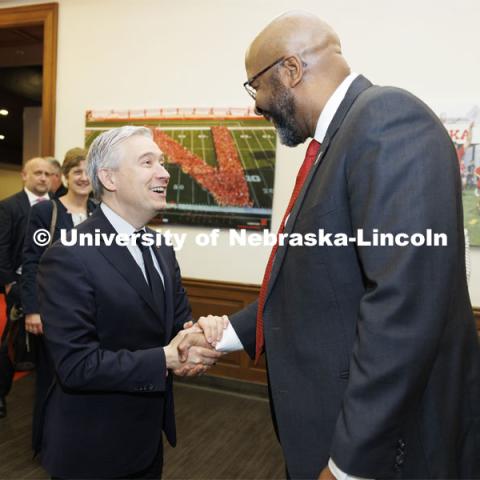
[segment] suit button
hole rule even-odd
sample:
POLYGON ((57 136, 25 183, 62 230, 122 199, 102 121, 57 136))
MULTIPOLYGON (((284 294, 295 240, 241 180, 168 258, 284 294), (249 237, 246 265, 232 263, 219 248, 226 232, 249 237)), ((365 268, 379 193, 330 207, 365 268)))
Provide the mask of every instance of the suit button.
POLYGON ((399 445, 402 450, 405 446, 406 445, 403 439, 399 439, 398 441, 398 445, 399 445))

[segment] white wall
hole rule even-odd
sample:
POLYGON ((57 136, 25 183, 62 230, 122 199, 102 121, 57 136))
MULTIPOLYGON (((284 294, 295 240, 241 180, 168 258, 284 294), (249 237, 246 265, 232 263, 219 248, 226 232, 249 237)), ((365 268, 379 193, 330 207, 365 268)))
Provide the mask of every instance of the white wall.
MULTIPOLYGON (((480 102, 480 41, 479 34, 480 2, 476 0, 405 0, 401 2, 390 0, 338 0, 334 2, 322 0, 141 0, 60 0, 58 54, 56 155, 60 159, 68 148, 83 143, 84 114, 87 109, 156 107, 163 106, 245 106, 249 100, 241 86, 246 77, 243 68, 244 52, 249 42, 268 21, 286 10, 301 8, 318 14, 334 26, 342 40, 344 53, 354 70, 364 74, 375 83, 396 85, 408 89, 432 105, 446 100, 480 102)), ((225 248, 208 249, 196 247, 191 241, 178 255, 184 276, 260 284, 269 248, 225 248)), ((278 146, 273 225, 277 227, 291 191, 296 171, 303 157, 304 147, 290 149, 278 146)), ((471 287, 473 305, 480 305, 480 249, 472 253, 473 272, 471 287)), ((35 1, 0 2, 2 7, 39 3, 35 1)), ((176 228, 179 232, 196 233, 198 229, 176 228)))
POLYGON ((41 153, 41 132, 42 124, 41 117, 42 111, 41 107, 25 107, 23 114, 23 164, 29 159, 39 156, 41 153))

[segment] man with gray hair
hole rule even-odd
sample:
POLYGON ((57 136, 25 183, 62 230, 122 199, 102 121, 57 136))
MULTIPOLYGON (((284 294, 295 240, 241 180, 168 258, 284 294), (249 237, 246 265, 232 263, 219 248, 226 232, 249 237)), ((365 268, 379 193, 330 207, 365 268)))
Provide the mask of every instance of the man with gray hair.
POLYGON ((176 443, 171 371, 180 375, 194 375, 205 371, 221 355, 210 348, 197 348, 184 365, 178 360, 177 346, 183 335, 181 331, 191 319, 191 310, 181 281, 179 268, 172 248, 163 244, 157 248, 147 246, 146 237, 151 239, 154 232, 144 227, 166 204, 166 193, 169 175, 163 164, 163 157, 148 128, 127 126, 105 132, 93 141, 87 157, 88 171, 96 198, 102 203, 90 218, 79 226, 75 235, 103 236, 100 244, 88 247, 78 242, 70 247, 72 237, 64 244, 57 242, 43 255, 38 274, 40 310, 44 325, 45 339, 55 366, 57 380, 46 401, 41 450, 42 464, 53 477, 68 478, 160 478, 163 462, 162 429, 172 446, 176 443), (116 243, 120 236, 133 241, 116 243))
POLYGON ((53 157, 44 157, 50 164, 51 169, 50 182, 50 192, 54 198, 59 198, 67 193, 67 190, 62 181, 62 169, 61 165, 59 161, 53 157))

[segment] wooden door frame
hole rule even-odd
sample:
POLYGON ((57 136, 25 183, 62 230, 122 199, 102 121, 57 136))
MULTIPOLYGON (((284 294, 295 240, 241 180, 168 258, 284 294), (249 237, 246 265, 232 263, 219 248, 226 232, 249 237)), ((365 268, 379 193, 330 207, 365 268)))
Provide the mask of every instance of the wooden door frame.
POLYGON ((10 28, 34 25, 43 25, 43 59, 42 118, 41 156, 53 156, 55 145, 56 88, 57 46, 58 14, 58 3, 46 3, 19 7, 5 8, 0 8, 0 28, 10 28))

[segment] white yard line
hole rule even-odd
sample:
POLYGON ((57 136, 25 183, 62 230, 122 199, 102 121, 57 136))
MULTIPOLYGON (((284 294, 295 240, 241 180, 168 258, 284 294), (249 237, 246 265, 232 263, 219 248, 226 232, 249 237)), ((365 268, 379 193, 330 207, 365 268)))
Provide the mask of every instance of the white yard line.
MULTIPOLYGON (((265 186, 268 186, 263 174, 251 147, 250 142, 248 138, 245 139, 245 140, 254 160, 257 167, 258 172, 262 178, 263 182, 265 186)), ((261 144, 256 136, 257 135, 253 135, 259 146, 263 154, 264 153, 261 144)))
POLYGON ((202 149, 203 159, 205 163, 209 163, 207 162, 206 161, 206 155, 205 144, 205 140, 202 135, 201 139, 200 137, 202 149))
MULTIPOLYGON (((271 138, 266 139, 268 140, 273 150, 277 149, 276 148, 276 146, 271 139, 271 138)), ((262 133, 262 134, 267 135, 270 133, 266 130, 265 129, 262 133)))
MULTIPOLYGON (((249 187, 249 191, 250 191, 255 200, 256 205, 260 206, 260 203, 256 194, 254 187, 250 185, 250 182, 247 182, 247 186, 249 187)), ((238 153, 242 162, 242 166, 245 172, 246 168, 241 155, 241 151, 236 138, 233 134, 232 137, 236 146, 237 150, 238 153)), ((253 158, 253 154, 251 150, 249 144, 248 146, 251 153, 253 158)), ((264 182, 265 184, 265 180, 264 178, 264 182)))
MULTIPOLYGON (((182 172, 181 167, 178 163, 177 165, 178 169, 177 168, 178 173, 177 176, 177 180, 176 185, 180 185, 181 180, 181 176, 182 172)), ((176 198, 177 204, 180 204, 180 189, 177 189, 176 198)))

